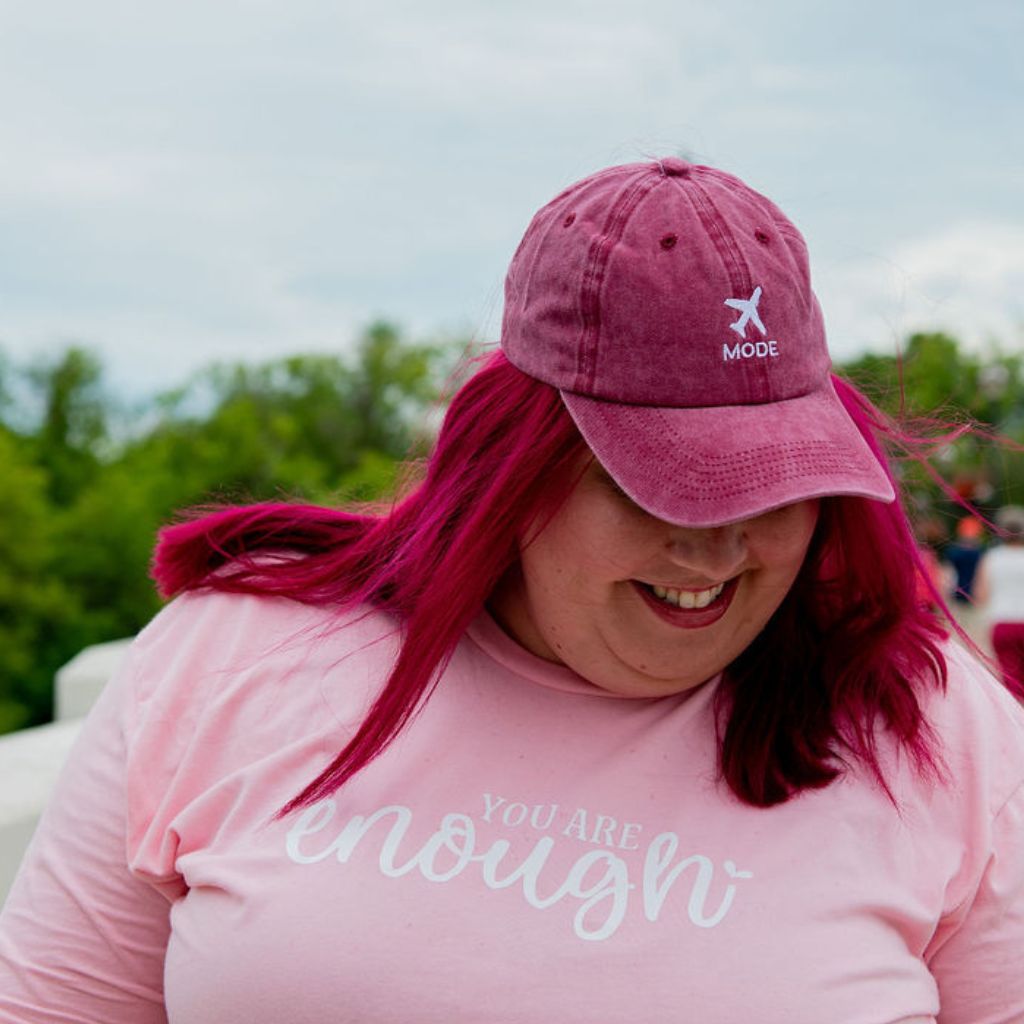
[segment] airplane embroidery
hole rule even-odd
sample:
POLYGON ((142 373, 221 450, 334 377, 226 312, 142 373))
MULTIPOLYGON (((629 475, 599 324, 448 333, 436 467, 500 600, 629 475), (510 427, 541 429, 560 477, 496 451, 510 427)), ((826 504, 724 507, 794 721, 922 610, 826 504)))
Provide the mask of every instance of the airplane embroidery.
POLYGON ((753 321, 754 325, 763 335, 767 333, 766 329, 759 316, 757 308, 762 292, 762 288, 757 286, 750 298, 746 300, 735 298, 726 299, 724 304, 741 312, 740 318, 735 322, 729 325, 731 329, 737 332, 744 340, 747 322, 753 321))

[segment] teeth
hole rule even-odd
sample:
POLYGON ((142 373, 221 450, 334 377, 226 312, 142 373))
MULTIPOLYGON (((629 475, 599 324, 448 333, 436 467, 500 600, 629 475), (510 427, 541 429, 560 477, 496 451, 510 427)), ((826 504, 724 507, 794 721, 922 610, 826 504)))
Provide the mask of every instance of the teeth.
POLYGON ((652 587, 654 594, 660 599, 672 605, 686 609, 695 609, 704 608, 717 598, 723 591, 725 584, 723 583, 708 589, 699 591, 682 590, 657 586, 652 587))

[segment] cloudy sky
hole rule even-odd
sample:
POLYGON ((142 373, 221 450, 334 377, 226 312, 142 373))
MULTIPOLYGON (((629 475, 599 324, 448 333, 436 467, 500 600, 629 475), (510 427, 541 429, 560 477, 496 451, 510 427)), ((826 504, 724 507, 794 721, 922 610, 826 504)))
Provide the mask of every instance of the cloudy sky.
POLYGON ((1017 0, 861 0, 857 4, 799 0, 636 0, 624 3, 517 0, 234 0, 0 0, 0 348, 17 361, 31 360, 74 342, 95 348, 118 389, 145 392, 182 381, 189 372, 215 359, 266 359, 286 352, 341 350, 376 316, 393 319, 417 336, 459 331, 494 340, 500 318, 502 273, 532 212, 568 182, 609 163, 675 153, 728 168, 779 202, 806 234, 835 356, 842 358, 870 348, 891 351, 910 329, 944 327, 974 344, 1024 346, 1024 5, 1017 0))

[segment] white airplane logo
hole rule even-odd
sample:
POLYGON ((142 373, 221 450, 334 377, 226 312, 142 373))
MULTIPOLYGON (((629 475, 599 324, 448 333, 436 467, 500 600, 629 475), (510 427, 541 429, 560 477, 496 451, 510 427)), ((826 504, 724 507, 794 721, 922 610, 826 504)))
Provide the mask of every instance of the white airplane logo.
POLYGON ((758 314, 757 308, 762 292, 762 288, 757 286, 750 298, 746 300, 735 298, 726 299, 724 304, 741 312, 740 318, 735 322, 729 325, 731 329, 737 332, 745 340, 745 331, 747 323, 752 321, 763 336, 767 332, 758 314))

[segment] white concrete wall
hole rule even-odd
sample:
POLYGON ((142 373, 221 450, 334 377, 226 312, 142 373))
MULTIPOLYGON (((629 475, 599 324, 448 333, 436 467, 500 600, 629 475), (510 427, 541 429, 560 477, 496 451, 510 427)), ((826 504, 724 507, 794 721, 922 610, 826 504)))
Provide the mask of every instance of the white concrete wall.
POLYGON ((5 897, 41 812, 80 728, 81 719, 58 722, 5 735, 0 738, 0 777, 3 781, 0 791, 0 902, 5 897))
POLYGON ((130 639, 121 639, 91 646, 83 650, 57 672, 55 677, 54 718, 59 721, 84 717, 92 706, 108 679, 113 675, 126 653, 130 639))
POLYGON ((0 904, 4 900, 22 857, 63 764, 79 731, 82 719, 126 653, 130 640, 119 640, 85 649, 57 673, 55 689, 55 722, 46 725, 0 736, 0 904))

